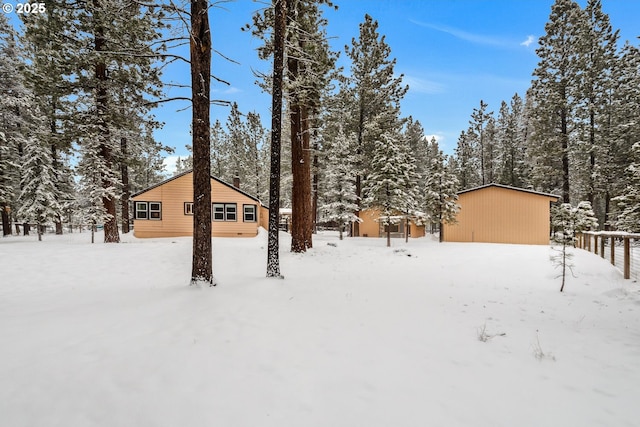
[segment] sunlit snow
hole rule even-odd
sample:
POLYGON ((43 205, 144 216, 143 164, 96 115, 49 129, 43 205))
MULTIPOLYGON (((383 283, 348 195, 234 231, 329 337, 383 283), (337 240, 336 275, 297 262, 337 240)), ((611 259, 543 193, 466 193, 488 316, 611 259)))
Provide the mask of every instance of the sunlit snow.
POLYGON ((573 260, 576 278, 569 277, 564 294, 546 246, 438 243, 427 237, 408 241, 395 238, 388 249, 385 239, 347 238, 340 242, 336 232, 314 236, 314 247, 305 254, 288 253, 289 235, 281 235, 281 270, 286 279, 266 279, 266 237, 213 239, 215 287, 190 287, 191 238, 136 239, 126 234, 121 244, 90 244, 89 233, 45 237, 39 244, 36 236, 0 238, 1 275, 0 280, 0 426, 135 426, 139 427, 390 426, 637 426, 640 415, 640 285, 622 279, 620 272, 598 256, 577 249, 573 260))

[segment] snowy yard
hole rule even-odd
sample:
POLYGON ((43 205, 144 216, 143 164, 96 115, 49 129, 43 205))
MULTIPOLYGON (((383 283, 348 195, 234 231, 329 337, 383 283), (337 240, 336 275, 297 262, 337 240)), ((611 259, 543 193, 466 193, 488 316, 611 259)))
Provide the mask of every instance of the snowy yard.
MULTIPOLYGON (((386 248, 384 239, 339 239, 333 234, 316 235, 313 250, 303 256, 282 251, 283 280, 265 279, 266 236, 248 239, 214 239, 214 271, 220 284, 217 288, 190 288, 191 238, 138 240, 126 235, 122 244, 89 244, 89 233, 60 236, 46 235, 40 244, 35 236, 0 238, 0 425, 9 427, 32 426, 240 427, 515 426, 638 426, 640 418, 640 284, 625 280, 607 261, 584 251, 575 251, 575 274, 561 294, 548 247, 484 244, 439 244, 427 238, 393 242, 393 248, 386 248)), ((284 234, 281 246, 289 248, 284 234)))

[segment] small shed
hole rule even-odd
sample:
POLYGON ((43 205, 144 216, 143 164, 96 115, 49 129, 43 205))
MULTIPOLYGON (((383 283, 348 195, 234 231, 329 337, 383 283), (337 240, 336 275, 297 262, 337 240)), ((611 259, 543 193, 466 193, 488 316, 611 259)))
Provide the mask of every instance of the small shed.
MULTIPOLYGON (((132 195, 134 218, 134 236, 139 238, 193 236, 193 171, 187 171, 132 195)), ((212 237, 249 237, 257 235, 259 227, 267 228, 268 220, 268 210, 258 199, 236 187, 211 176, 212 226, 212 237)))
POLYGON ((560 196, 496 184, 490 184, 459 192, 458 199, 460 210, 457 215, 457 224, 445 224, 443 228, 443 240, 449 242, 475 242, 547 245, 550 239, 550 204, 558 200, 560 196))
MULTIPOLYGON (((362 221, 359 226, 360 234, 363 237, 382 237, 386 236, 386 228, 380 221, 382 210, 374 207, 361 210, 359 217, 362 221)), ((391 237, 398 238, 405 238, 408 231, 409 237, 425 237, 425 226, 421 224, 419 225, 415 222, 418 215, 411 217, 407 228, 406 220, 404 215, 398 213, 397 218, 397 223, 391 225, 391 237)))

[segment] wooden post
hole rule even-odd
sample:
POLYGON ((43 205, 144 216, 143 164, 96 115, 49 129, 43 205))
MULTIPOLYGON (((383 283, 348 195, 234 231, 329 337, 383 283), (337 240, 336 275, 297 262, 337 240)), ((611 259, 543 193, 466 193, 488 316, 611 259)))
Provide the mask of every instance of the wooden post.
POLYGON ((594 254, 598 255, 598 235, 594 235, 594 254))
POLYGON ((586 247, 587 251, 591 252, 591 236, 589 234, 585 234, 586 242, 586 247))
POLYGON ((601 236, 600 243, 600 254, 602 258, 605 258, 605 236, 601 236))
POLYGON ((628 237, 624 237, 624 279, 630 279, 630 238, 628 237))
POLYGON ((612 265, 615 265, 615 238, 614 236, 610 236, 610 251, 611 249, 610 260, 612 265))

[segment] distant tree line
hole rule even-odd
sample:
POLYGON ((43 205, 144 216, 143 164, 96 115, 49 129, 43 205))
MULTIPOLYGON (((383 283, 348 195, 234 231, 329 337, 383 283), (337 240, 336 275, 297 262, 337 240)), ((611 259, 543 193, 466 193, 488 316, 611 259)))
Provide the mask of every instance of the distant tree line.
POLYGON ((468 129, 460 133, 453 162, 462 190, 494 182, 560 195, 562 202, 577 206, 582 200, 592 206, 601 227, 640 232, 640 98, 640 50, 628 42, 621 44, 618 31, 612 28, 608 15, 603 12, 601 0, 589 0, 583 9, 573 0, 556 0, 537 50, 539 62, 533 73, 532 83, 524 99, 516 93, 509 102, 503 101, 496 116, 483 101, 472 112, 468 129))

